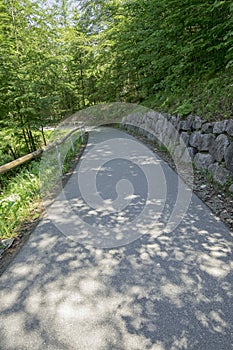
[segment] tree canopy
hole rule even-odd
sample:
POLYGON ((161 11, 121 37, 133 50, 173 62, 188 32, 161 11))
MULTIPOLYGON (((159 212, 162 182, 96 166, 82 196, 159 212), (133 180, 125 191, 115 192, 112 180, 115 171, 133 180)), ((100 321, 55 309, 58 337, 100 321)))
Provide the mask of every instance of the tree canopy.
POLYGON ((44 126, 54 123, 76 111, 94 104, 118 101, 138 103, 154 108, 184 115, 191 113, 197 113, 209 118, 223 118, 232 116, 233 106, 232 100, 233 46, 233 2, 229 0, 111 0, 59 0, 51 2, 28 0, 0 0, 0 128, 13 128, 15 137, 24 139, 25 152, 34 150, 37 146, 35 131, 43 132, 44 126))

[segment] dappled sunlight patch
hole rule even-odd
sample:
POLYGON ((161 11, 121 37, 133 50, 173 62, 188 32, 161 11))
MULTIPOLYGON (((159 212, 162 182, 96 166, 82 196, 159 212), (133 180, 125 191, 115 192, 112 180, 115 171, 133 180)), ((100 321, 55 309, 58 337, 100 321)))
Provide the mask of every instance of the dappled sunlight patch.
POLYGON ((226 329, 229 329, 230 325, 231 324, 229 324, 223 320, 221 314, 217 311, 212 311, 208 314, 202 312, 202 311, 199 310, 195 312, 197 319, 205 328, 207 328, 211 329, 212 332, 215 332, 224 334, 226 329))
MULTIPOLYGON (((220 288, 226 294, 231 292, 231 285, 221 278, 220 284, 216 285, 214 275, 210 277, 213 290, 213 296, 206 294, 207 275, 198 269, 196 264, 187 263, 191 254, 195 260, 202 253, 209 251, 201 245, 197 246, 200 252, 187 249, 185 239, 178 249, 176 235, 160 236, 152 239, 151 235, 146 236, 132 245, 108 250, 96 249, 91 246, 87 249, 71 242, 64 241, 63 236, 59 235, 57 239, 57 247, 53 247, 50 258, 51 270, 46 270, 46 265, 49 260, 45 257, 44 264, 39 264, 37 271, 32 268, 31 273, 37 277, 41 270, 41 276, 35 284, 20 273, 19 278, 24 280, 24 285, 19 284, 20 288, 26 291, 27 296, 9 293, 13 297, 7 300, 9 308, 13 307, 12 298, 16 298, 27 314, 27 323, 25 318, 21 319, 21 333, 27 333, 27 328, 36 317, 40 319, 40 323, 37 327, 41 343, 51 332, 59 347, 65 349, 69 343, 69 339, 75 339, 75 346, 85 349, 98 349, 119 347, 123 349, 185 349, 189 350, 192 344, 198 344, 203 336, 220 334, 224 334, 229 328, 229 323, 226 317, 226 310, 211 307, 213 302, 221 302, 221 296, 215 288, 220 288), (200 326, 204 335, 199 336, 194 330, 200 326), (183 259, 179 260, 180 252, 183 252, 183 259), (49 323, 49 331, 45 328, 49 323), (161 252, 167 255, 161 256, 161 252)), ((12 318, 15 314, 15 310, 11 310, 12 318)), ((35 243, 32 239, 32 243, 35 250, 35 243)))
POLYGON ((232 283, 226 281, 222 281, 220 285, 221 285, 222 290, 224 290, 226 294, 230 299, 231 297, 232 299, 233 295, 232 283))
POLYGON ((151 350, 166 350, 165 345, 163 345, 163 343, 158 341, 158 343, 157 341, 155 345, 154 343, 150 349, 151 350))
POLYGON ((90 279, 87 278, 82 280, 79 286, 81 292, 85 295, 91 296, 92 295, 98 292, 100 292, 103 288, 103 286, 98 281, 91 279, 90 279))
POLYGON ((38 239, 34 242, 31 243, 31 247, 39 249, 38 248, 42 250, 47 249, 52 246, 56 243, 57 238, 53 236, 51 237, 49 234, 45 233, 44 233, 42 237, 39 238, 43 238, 38 240, 38 239))
POLYGON ((173 303, 179 307, 181 307, 183 303, 182 302, 181 298, 180 298, 184 292, 184 287, 179 286, 169 282, 162 282, 162 284, 160 288, 162 295, 163 296, 167 297, 170 301, 172 303, 173 303))
POLYGON ((217 278, 222 278, 226 277, 229 272, 230 274, 231 268, 230 263, 226 263, 222 260, 212 257, 209 255, 205 253, 199 253, 197 259, 197 263, 198 263, 201 270, 204 271, 210 275, 217 278))
POLYGON ((91 321, 92 322, 96 322, 100 319, 99 318, 100 315, 96 312, 96 308, 90 305, 89 306, 78 304, 80 305, 70 305, 70 301, 66 301, 59 305, 57 312, 58 313, 58 317, 62 320, 64 319, 65 321, 72 322, 72 321, 85 322, 91 321))
POLYGON ((182 281, 182 282, 185 286, 185 291, 188 292, 188 291, 191 292, 191 290, 194 294, 196 290, 197 292, 197 284, 194 278, 192 278, 189 274, 189 272, 187 268, 183 268, 181 272, 181 276, 180 277, 182 281))
POLYGON ((56 258, 56 262, 60 263, 68 261, 71 259, 73 259, 73 255, 72 252, 69 251, 61 255, 56 258))
POLYGON ((21 311, 22 312, 15 313, 13 317, 10 317, 10 315, 6 316, 4 322, 4 330, 2 336, 1 343, 4 339, 7 334, 7 346, 12 349, 21 348, 23 349, 26 346, 30 348, 34 348, 38 349, 43 347, 43 339, 37 330, 37 318, 32 316, 32 318, 28 315, 21 311), (23 338, 22 336, 23 333, 23 338))
MULTIPOLYGON (((51 284, 45 287, 47 288, 44 288, 43 295, 41 299, 43 301, 43 300, 46 294, 46 303, 48 303, 48 310, 51 310, 55 308, 62 303, 62 302, 64 298, 64 293, 63 288, 58 289, 57 285, 54 283, 49 283, 51 284)), ((70 292, 71 293, 68 292, 69 297, 72 302, 82 302, 83 298, 81 294, 77 291, 75 294, 70 292)), ((43 302, 42 303, 41 307, 42 305, 43 307, 43 302)))
POLYGON ((25 301, 25 308, 26 312, 33 314, 37 314, 39 312, 41 305, 43 301, 43 296, 42 291, 34 291, 34 293, 29 294, 26 300, 25 301))
POLYGON ((172 345, 171 346, 171 350, 176 350, 180 349, 185 350, 187 349, 188 350, 189 348, 187 333, 188 332, 183 331, 179 337, 173 337, 172 345))
POLYGON ((180 261, 184 261, 185 259, 185 254, 182 250, 177 247, 175 247, 173 252, 175 260, 180 261))
MULTIPOLYGON (((14 276, 18 278, 26 277, 30 276, 31 272, 32 274, 33 266, 28 264, 29 265, 26 265, 23 263, 19 264, 18 265, 14 270, 14 276)), ((39 267, 38 265, 38 269, 39 271, 39 267)))

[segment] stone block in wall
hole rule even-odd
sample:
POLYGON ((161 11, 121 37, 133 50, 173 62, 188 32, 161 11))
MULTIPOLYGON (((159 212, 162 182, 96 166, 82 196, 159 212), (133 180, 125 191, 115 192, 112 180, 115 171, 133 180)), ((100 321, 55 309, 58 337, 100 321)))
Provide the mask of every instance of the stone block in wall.
POLYGON ((162 130, 160 130, 159 137, 161 142, 169 149, 170 143, 172 143, 172 139, 173 127, 170 122, 166 119, 165 118, 163 125, 162 130))
POLYGON ((130 120, 132 123, 138 126, 140 126, 144 119, 146 119, 145 115, 144 115, 140 113, 134 113, 136 114, 132 114, 130 120))
POLYGON ((140 127, 145 129, 148 130, 151 128, 152 123, 151 119, 147 118, 146 117, 140 125, 140 127))
POLYGON ((229 191, 233 193, 233 184, 229 187, 229 191))
POLYGON ((219 164, 216 162, 212 164, 208 167, 208 170, 212 176, 213 176, 219 164))
POLYGON ((232 136, 233 136, 233 120, 229 120, 227 126, 226 130, 229 135, 232 136))
POLYGON ((191 134, 189 142, 191 146, 196 148, 200 151, 208 151, 215 139, 215 137, 211 134, 201 134, 201 132, 200 131, 196 131, 191 134))
POLYGON ((227 148, 225 152, 224 159, 225 159, 226 167, 229 170, 233 173, 233 142, 231 142, 229 146, 227 148))
POLYGON ((202 127, 203 121, 199 116, 195 116, 193 120, 192 127, 193 130, 200 130, 202 127))
POLYGON ((153 129, 154 123, 154 119, 150 119, 150 128, 153 129))
POLYGON ((194 118, 194 117, 190 115, 190 116, 187 117, 187 119, 183 120, 180 121, 180 130, 183 131, 191 131, 194 118))
POLYGON ((172 116, 172 118, 170 120, 171 124, 172 124, 178 132, 180 129, 180 117, 178 116, 172 116))
POLYGON ((152 124, 151 129, 152 127, 152 131, 154 134, 156 130, 156 126, 157 120, 152 120, 152 124))
POLYGON ((210 146, 209 151, 209 152, 213 157, 216 161, 221 162, 224 158, 224 157, 226 150, 230 143, 229 139, 226 135, 222 134, 220 134, 210 146))
POLYGON ((163 134, 164 126, 165 119, 161 118, 159 118, 156 123, 154 129, 156 133, 156 134, 161 135, 163 134))
MULTIPOLYGON (((178 131, 177 131, 173 125, 170 125, 168 137, 168 142, 167 142, 169 150, 170 149, 175 149, 173 148, 177 145, 180 145, 180 135, 178 131)), ((181 146, 183 146, 182 144, 181 146)))
POLYGON ((190 135, 189 144, 193 147, 198 148, 199 143, 200 144, 201 133, 200 131, 196 131, 194 132, 190 135))
POLYGON ((174 146, 173 149, 170 150, 173 158, 175 162, 179 162, 181 161, 183 162, 190 161, 190 159, 188 151, 186 146, 179 144, 178 144, 174 146))
POLYGON ((128 115, 124 117, 123 118, 121 124, 125 126, 129 125, 132 124, 130 125, 134 125, 136 124, 135 119, 137 122, 137 119, 133 116, 135 115, 128 115))
POLYGON ((165 118, 166 118, 166 120, 170 121, 172 117, 172 115, 167 113, 163 113, 165 118))
POLYGON ((158 119, 158 115, 160 114, 154 111, 150 111, 146 113, 146 117, 149 119, 154 120, 158 119))
POLYGON ((208 167, 208 171, 210 172, 213 177, 213 179, 221 185, 224 186, 228 180, 232 177, 231 172, 226 169, 226 168, 221 165, 217 164, 219 163, 214 163, 208 167))
POLYGON ((202 129, 201 130, 205 133, 213 133, 214 123, 212 122, 208 122, 210 123, 206 123, 202 125, 202 129))
POLYGON ((190 134, 189 136, 188 132, 181 132, 181 135, 180 135, 185 145, 188 146, 189 144, 190 134))
POLYGON ((194 158, 194 162, 196 167, 199 169, 204 170, 208 170, 208 167, 215 162, 214 161, 213 157, 210 154, 206 153, 197 153, 194 158))
POLYGON ((223 120, 223 121, 216 122, 214 123, 213 132, 215 134, 221 134, 225 132, 227 127, 227 120, 223 120))
POLYGON ((192 147, 189 147, 187 148, 191 159, 195 159, 194 158, 197 153, 198 152, 196 148, 192 147))
POLYGON ((215 137, 211 134, 202 134, 200 138, 200 142, 198 146, 197 147, 199 151, 208 151, 213 143, 215 142, 215 137))
POLYGON ((224 167, 221 165, 219 165, 215 173, 214 180, 218 182, 220 185, 224 186, 229 179, 232 179, 232 173, 224 167))

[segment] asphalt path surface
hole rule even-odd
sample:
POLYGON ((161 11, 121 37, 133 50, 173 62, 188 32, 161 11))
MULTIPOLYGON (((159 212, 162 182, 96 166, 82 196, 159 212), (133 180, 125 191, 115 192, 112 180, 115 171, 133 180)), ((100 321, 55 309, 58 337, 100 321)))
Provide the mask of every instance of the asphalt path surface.
MULTIPOLYGON (((227 227, 213 215, 203 202, 191 192, 191 200, 179 225, 172 219, 173 230, 168 229, 167 224, 177 203, 179 177, 169 166, 126 133, 110 128, 101 128, 90 132, 88 146, 82 158, 62 192, 48 209, 48 213, 31 235, 27 242, 5 271, 1 277, 0 310, 0 350, 7 350, 113 350, 173 350, 177 349, 216 350, 228 350, 233 348, 232 236, 227 227), (140 155, 133 153, 138 146, 140 155), (95 179, 96 187, 91 183, 95 179)), ((183 183, 184 204, 190 191, 183 183)))

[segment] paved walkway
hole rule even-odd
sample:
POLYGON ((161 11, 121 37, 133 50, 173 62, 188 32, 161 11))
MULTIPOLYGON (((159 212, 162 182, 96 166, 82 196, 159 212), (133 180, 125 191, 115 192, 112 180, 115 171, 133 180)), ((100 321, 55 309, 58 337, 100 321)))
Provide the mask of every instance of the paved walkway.
MULTIPOLYGON (((0 311, 0 350, 124 350, 168 350, 172 349, 221 350, 233 349, 233 341, 232 254, 231 256, 232 238, 227 228, 215 218, 206 206, 194 194, 182 223, 171 232, 162 229, 171 211, 177 191, 177 175, 162 161, 156 157, 153 165, 155 170, 154 179, 160 185, 155 176, 162 168, 167 184, 167 194, 164 202, 164 191, 156 186, 150 188, 142 183, 143 175, 138 167, 134 168, 129 160, 122 161, 120 155, 118 160, 114 162, 109 159, 105 170, 100 170, 97 179, 97 191, 105 200, 104 209, 100 207, 99 199, 92 187, 87 186, 85 201, 81 202, 80 195, 82 189, 77 184, 78 171, 84 175, 90 163, 78 167, 64 189, 65 197, 70 203, 70 216, 77 219, 78 225, 83 220, 79 233, 77 223, 68 222, 67 207, 63 207, 65 198, 59 197, 52 206, 49 213, 31 235, 29 240, 1 277, 0 311), (151 204, 150 210, 155 211, 154 225, 148 221, 147 212, 143 214, 142 220, 144 228, 139 226, 134 230, 134 218, 142 213, 145 207, 147 193, 158 195, 157 202, 151 204), (84 207, 88 202, 95 201, 95 210, 84 207), (156 213, 163 205, 164 209, 159 222, 156 213), (95 230, 88 232, 88 227, 93 226, 95 215, 97 219, 95 230), (123 223, 122 236, 120 227, 116 222, 117 217, 123 223), (124 226, 130 227, 129 222, 132 227, 132 232, 128 229, 124 232, 124 226), (130 180, 136 188, 135 192, 129 185, 130 180), (116 191, 116 185, 122 175, 122 180, 116 191), (103 236, 99 235, 99 228, 103 228, 103 236), (104 229, 104 224, 109 225, 108 230, 104 229), (124 245, 124 240, 132 242, 124 245), (54 214, 58 208, 59 216, 54 214), (111 232, 110 238, 105 232, 111 232), (80 213, 82 220, 78 219, 80 213)), ((107 152, 105 148, 105 140, 121 139, 123 144, 134 140, 122 132, 106 128, 91 132, 87 152, 101 141, 102 155, 107 152)), ((88 186, 92 178, 87 176, 86 181, 88 186)), ((127 149, 128 154, 133 150, 127 149)))

